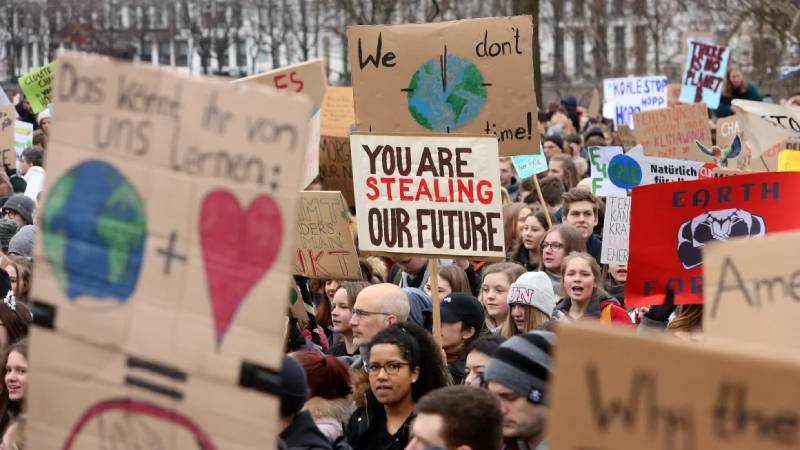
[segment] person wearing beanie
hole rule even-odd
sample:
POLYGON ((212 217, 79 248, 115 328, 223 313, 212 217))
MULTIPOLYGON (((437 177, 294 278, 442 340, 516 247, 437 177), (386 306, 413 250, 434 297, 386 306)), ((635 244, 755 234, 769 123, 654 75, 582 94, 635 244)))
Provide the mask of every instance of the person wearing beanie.
POLYGON ((564 147, 563 139, 560 135, 556 134, 547 134, 543 139, 543 148, 545 155, 548 159, 557 154, 563 153, 563 145, 564 147))
POLYGON ((483 306, 478 299, 470 294, 460 293, 452 293, 442 299, 440 308, 441 316, 441 343, 447 359, 448 368, 454 384, 461 384, 465 376, 465 369, 467 354, 466 347, 478 338, 485 322, 485 315, 483 306))
POLYGON ((34 211, 36 207, 36 202, 32 199, 20 193, 11 196, 5 203, 2 208, 2 212, 3 218, 9 218, 15 220, 19 227, 32 224, 34 211))
POLYGON ((33 249, 34 243, 38 230, 35 225, 25 225, 19 229, 19 230, 11 239, 9 243, 8 252, 9 255, 18 255, 26 258, 31 259, 33 255, 33 249))
POLYGON ((281 378, 280 391, 280 424, 283 428, 278 436, 290 450, 332 450, 332 445, 325 435, 317 427, 310 413, 302 410, 308 394, 307 380, 306 375, 300 363, 292 357, 284 355, 280 374, 281 378))
POLYGON ((408 321, 412 322, 424 328, 430 332, 432 328, 432 301, 429 295, 421 289, 408 287, 403 289, 409 300, 410 307, 408 321))
POLYGON ((548 407, 548 393, 549 379, 552 373, 551 360, 552 349, 555 344, 555 334, 545 331, 535 331, 512 337, 501 345, 490 357, 484 376, 488 389, 499 398, 504 418, 503 427, 503 438, 516 440, 517 447, 522 450, 547 450, 546 434, 548 407))
POLYGON ((556 306, 557 298, 550 278, 543 272, 527 272, 522 275, 511 285, 507 299, 510 311, 506 324, 503 328, 503 332, 506 337, 510 337, 519 334, 533 331, 549 321, 556 306))
POLYGON ((49 129, 52 122, 52 114, 49 109, 45 109, 39 113, 36 117, 37 123, 40 130, 45 134, 49 136, 49 129))

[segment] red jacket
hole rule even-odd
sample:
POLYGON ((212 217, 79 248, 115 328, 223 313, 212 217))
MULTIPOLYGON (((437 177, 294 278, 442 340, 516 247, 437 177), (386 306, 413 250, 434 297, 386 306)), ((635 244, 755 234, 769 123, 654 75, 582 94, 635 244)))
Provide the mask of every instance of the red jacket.
MULTIPOLYGON (((613 324, 631 327, 635 326, 625 310, 615 298, 610 296, 603 290, 595 288, 591 298, 584 314, 578 321, 593 320, 609 320, 613 324)), ((571 307, 571 300, 567 297, 560 300, 556 307, 556 315, 562 315, 569 318, 569 311, 571 307)))

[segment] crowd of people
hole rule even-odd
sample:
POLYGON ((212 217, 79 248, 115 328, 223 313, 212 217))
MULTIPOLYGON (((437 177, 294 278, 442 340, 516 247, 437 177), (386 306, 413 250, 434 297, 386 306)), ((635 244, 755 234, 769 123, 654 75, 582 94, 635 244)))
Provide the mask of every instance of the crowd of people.
MULTIPOLYGON (((467 449, 476 450, 547 449, 548 397, 552 351, 557 344, 553 326, 560 322, 593 321, 638 332, 665 332, 686 340, 700 338, 703 305, 675 305, 673 292, 668 292, 659 306, 632 308, 625 305, 626 265, 600 265, 605 200, 592 194, 589 179, 588 147, 622 144, 609 122, 590 116, 569 96, 539 113, 539 123, 548 169, 537 177, 541 192, 537 191, 533 178, 519 179, 510 158, 500 158, 506 261, 491 263, 460 258, 438 259, 437 283, 431 283, 431 266, 427 257, 399 255, 393 258, 361 257, 363 281, 295 279, 308 306, 306 318, 292 317, 283 373, 281 444, 290 449, 467 449), (434 285, 440 298, 441 327, 435 340, 432 319, 434 285)), ((761 99, 756 88, 745 80, 738 66, 731 65, 720 110, 709 112, 712 129, 716 118, 728 116, 731 98, 761 99)))

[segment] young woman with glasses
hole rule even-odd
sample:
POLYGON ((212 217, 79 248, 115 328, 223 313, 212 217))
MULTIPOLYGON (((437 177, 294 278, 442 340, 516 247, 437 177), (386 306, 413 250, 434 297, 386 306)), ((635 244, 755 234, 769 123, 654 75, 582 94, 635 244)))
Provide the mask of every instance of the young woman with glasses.
POLYGON ((347 440, 354 450, 399 450, 405 448, 409 439, 410 424, 413 418, 412 413, 417 401, 428 392, 447 385, 449 380, 438 348, 428 332, 413 323, 397 323, 379 332, 369 344, 369 362, 367 366, 369 389, 365 394, 364 404, 351 417, 347 432, 347 440))
POLYGON ((557 296, 561 294, 561 269, 564 258, 573 251, 586 252, 586 242, 575 226, 564 224, 554 226, 548 230, 541 241, 539 253, 539 270, 545 272, 548 276, 553 284, 553 289, 557 296))

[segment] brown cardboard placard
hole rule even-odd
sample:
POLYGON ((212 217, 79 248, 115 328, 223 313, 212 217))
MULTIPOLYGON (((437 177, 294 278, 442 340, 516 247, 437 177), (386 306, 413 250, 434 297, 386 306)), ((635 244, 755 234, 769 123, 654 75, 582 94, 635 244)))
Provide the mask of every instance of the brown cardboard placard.
POLYGON ((669 108, 677 106, 683 104, 679 100, 681 87, 681 83, 669 83, 668 88, 667 107, 669 108))
POLYGON ((620 140, 620 144, 626 152, 637 145, 637 140, 632 129, 628 126, 623 124, 618 127, 618 136, 620 140))
POLYGON ((694 31, 690 31, 686 32, 681 32, 681 60, 685 59, 685 55, 688 53, 688 41, 691 39, 702 42, 707 43, 714 43, 715 37, 714 33, 710 32, 694 31))
POLYGON ((419 24, 352 26, 347 29, 353 84, 357 130, 384 133, 402 132, 418 134, 431 133, 446 133, 495 134, 500 140, 500 155, 505 156, 539 153, 539 144, 533 74, 532 41, 533 25, 531 16, 514 16, 419 24))
POLYGON ((0 105, 0 155, 2 158, 2 163, 6 170, 16 169, 15 134, 15 121, 16 113, 13 105, 0 105))
POLYGON ((353 181, 350 148, 350 140, 348 136, 340 137, 322 135, 320 142, 320 152, 319 167, 321 180, 324 188, 328 190, 339 190, 344 197, 349 207, 354 208, 355 206, 353 190, 353 181))
POLYGON ((741 135, 742 133, 735 115, 717 119, 716 124, 716 145, 724 148, 729 147, 737 134, 741 135))
POLYGON ((549 447, 562 450, 605 449, 631 450, 638 449, 662 450, 691 449, 716 450, 777 450, 787 448, 794 440, 794 432, 766 432, 762 430, 794 430, 800 411, 800 386, 797 382, 800 372, 800 363, 789 359, 731 350, 706 348, 698 344, 690 344, 670 336, 648 337, 596 325, 564 325, 559 330, 553 365, 555 371, 550 393, 547 437, 549 447))
POLYGON ((329 86, 326 91, 321 109, 321 128, 320 132, 322 136, 346 137, 355 123, 355 116, 353 102, 353 88, 349 87, 329 86))
POLYGON ((713 162, 714 158, 701 152, 695 143, 696 139, 707 147, 711 147, 711 135, 707 115, 707 107, 701 103, 691 104, 651 111, 642 112, 634 114, 634 133, 638 142, 643 146, 645 154, 649 156, 663 157, 708 162, 713 162))
POLYGON ((497 139, 491 136, 442 135, 420 135, 416 136, 355 133, 350 138, 358 228, 359 248, 362 252, 378 252, 435 256, 441 255, 473 257, 504 257, 502 215, 497 148, 497 139))
POLYGON ((295 263, 295 273, 313 279, 338 280, 358 280, 362 278, 356 249, 351 231, 347 206, 341 193, 334 191, 305 191, 300 193, 297 211, 297 222, 298 236, 295 263))
POLYGON ((703 248, 704 272, 703 284, 705 305, 703 319, 703 331, 707 337, 767 345, 800 348, 800 331, 796 326, 800 316, 800 285, 796 284, 800 276, 800 264, 794 254, 800 246, 800 232, 786 232, 768 235, 760 239, 737 239, 724 242, 714 242, 703 248))
POLYGON ((591 99, 588 107, 587 112, 589 118, 595 118, 600 116, 600 105, 601 107, 599 90, 595 87, 593 90, 591 99))
MULTIPOLYGON (((36 267, 32 296, 49 314, 58 337, 83 341, 126 357, 133 356, 170 366, 224 389, 236 389, 249 366, 252 380, 277 369, 281 360, 283 314, 291 281, 295 234, 293 228, 311 103, 305 97, 282 95, 258 86, 233 86, 219 79, 194 77, 145 65, 123 63, 108 58, 64 51, 58 54, 54 90, 60 118, 53 125, 40 235, 34 258, 36 267)), ((31 448, 54 448, 50 442, 65 442, 67 429, 51 423, 54 396, 32 384, 29 417, 40 428, 53 428, 46 439, 33 432, 31 448)), ((261 448, 275 438, 273 426, 256 427, 224 448, 261 448), (261 446, 252 446, 253 435, 261 436, 261 446)), ((32 351, 41 361, 57 357, 55 349, 33 335, 32 351)), ((63 382, 83 390, 91 381, 70 370, 58 370, 63 382)), ((191 416, 192 403, 166 399, 170 408, 191 416)), ((259 418, 263 424, 277 419, 276 408, 259 418)), ((192 418, 202 427, 209 427, 206 416, 192 418)), ((89 408, 93 399, 87 396, 82 408, 89 408)), ((254 398, 267 395, 249 390, 254 398)), ((133 396, 130 385, 121 391, 133 396)), ((58 424, 78 419, 70 416, 58 424)))

